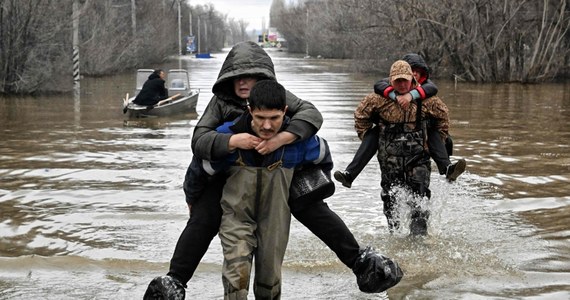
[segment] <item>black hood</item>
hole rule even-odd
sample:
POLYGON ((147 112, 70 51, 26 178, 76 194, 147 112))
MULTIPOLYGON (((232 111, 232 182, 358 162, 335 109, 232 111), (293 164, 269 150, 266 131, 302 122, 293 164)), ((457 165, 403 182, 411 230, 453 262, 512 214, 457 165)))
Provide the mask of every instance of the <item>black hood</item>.
POLYGON ((427 78, 425 79, 429 78, 430 73, 430 69, 424 60, 421 56, 415 53, 410 53, 405 55, 403 55, 405 56, 401 59, 409 63, 412 68, 419 68, 424 70, 426 74, 427 78))
POLYGON ((157 79, 155 78, 160 78, 160 76, 156 73, 152 72, 154 73, 152 73, 148 76, 148 80, 157 79))

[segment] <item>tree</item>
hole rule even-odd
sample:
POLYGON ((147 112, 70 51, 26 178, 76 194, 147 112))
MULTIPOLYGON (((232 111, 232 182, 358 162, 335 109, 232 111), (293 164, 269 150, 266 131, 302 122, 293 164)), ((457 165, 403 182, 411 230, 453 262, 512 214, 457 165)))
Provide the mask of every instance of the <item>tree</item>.
POLYGON ((237 43, 249 40, 249 37, 246 31, 247 27, 249 23, 243 20, 235 20, 234 18, 230 18, 228 22, 228 43, 232 45, 237 44, 237 43))
POLYGON ((452 75, 459 79, 484 82, 535 82, 553 79, 563 71, 568 75, 570 55, 570 9, 566 0, 471 0, 467 1, 445 0, 403 0, 399 1, 377 0, 304 0, 280 9, 280 13, 275 12, 277 28, 289 42, 289 50, 335 58, 352 58, 356 60, 357 71, 386 70, 392 61, 408 52, 420 53, 439 75, 452 75), (300 18, 304 14, 308 17, 300 18))
POLYGON ((219 12, 215 9, 214 5, 210 3, 206 5, 198 5, 193 8, 193 15, 192 19, 197 21, 195 28, 200 28, 200 32, 195 35, 200 37, 200 41, 197 42, 201 44, 200 49, 212 52, 221 50, 224 46, 226 40, 226 36, 229 31, 227 23, 227 15, 219 12))
MULTIPOLYGON (((466 4, 451 0, 437 1, 433 0, 415 3, 407 8, 419 13, 417 19, 417 32, 426 39, 417 39, 416 44, 427 52, 434 52, 443 57, 447 57, 457 77, 473 81, 490 82, 508 81, 535 82, 553 78, 557 75, 563 65, 557 63, 566 59, 570 53, 568 41, 568 30, 570 26, 570 18, 566 0, 518 1, 495 0, 481 1, 471 1, 466 4), (449 10, 434 7, 435 2, 449 10)), ((410 18, 406 15, 402 20, 410 18)))
POLYGON ((30 93, 41 89, 52 91, 71 89, 71 79, 68 84, 64 84, 62 78, 52 75, 67 72, 71 75, 71 63, 67 66, 64 62, 69 61, 71 40, 70 25, 71 1, 35 0, 1 0, 0 8, 0 93, 30 93))
POLYGON ((285 5, 284 0, 273 0, 270 7, 270 12, 269 27, 276 27, 276 26, 280 21, 281 16, 285 13, 285 5))
MULTIPOLYGON (((162 61, 169 55, 178 53, 178 0, 80 0, 79 27, 79 36, 80 68, 83 76, 98 76, 156 63, 162 61)), ((39 91, 68 91, 72 89, 72 0, 0 0, 0 93, 33 93, 39 91)), ((198 20, 202 21, 202 36, 207 37, 205 48, 216 52, 223 48, 229 31, 225 15, 218 12, 210 5, 191 7, 185 1, 181 9, 189 25, 191 13, 193 28, 198 28, 198 20)), ((244 39, 246 22, 236 21, 236 42, 244 39)), ((189 33, 190 29, 183 27, 184 31, 189 33)))

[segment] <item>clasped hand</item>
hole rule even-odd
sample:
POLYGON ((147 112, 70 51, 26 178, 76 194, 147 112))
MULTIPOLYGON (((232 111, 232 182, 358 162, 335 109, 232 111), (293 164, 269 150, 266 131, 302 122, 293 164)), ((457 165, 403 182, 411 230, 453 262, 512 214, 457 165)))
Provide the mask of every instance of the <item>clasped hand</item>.
POLYGON ((408 107, 412 99, 412 95, 409 93, 402 95, 398 95, 397 94, 396 99, 398 103, 403 109, 407 110, 408 107))
POLYGON ((229 143, 229 147, 230 151, 232 151, 236 149, 242 149, 246 150, 255 149, 263 140, 260 138, 255 136, 248 133, 239 133, 237 134, 233 134, 230 138, 229 143))
POLYGON ((229 146, 230 152, 236 149, 240 149, 249 150, 254 149, 262 155, 266 155, 274 151, 284 145, 290 143, 296 139, 296 137, 294 134, 287 132, 280 132, 280 133, 267 140, 264 140, 256 136, 252 135, 248 133, 242 133, 234 134, 230 139, 229 146))

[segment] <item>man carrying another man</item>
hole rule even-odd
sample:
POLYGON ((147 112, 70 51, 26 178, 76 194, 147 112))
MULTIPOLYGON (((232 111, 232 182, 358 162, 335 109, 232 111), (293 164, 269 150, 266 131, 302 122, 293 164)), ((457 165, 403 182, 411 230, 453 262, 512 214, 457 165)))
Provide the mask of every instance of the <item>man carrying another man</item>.
MULTIPOLYGON (((432 196, 429 188, 431 168, 427 142, 428 124, 438 131, 443 141, 447 138, 449 125, 448 109, 441 99, 435 96, 413 102, 406 108, 401 107, 398 103, 375 93, 366 96, 360 103, 355 112, 355 127, 360 138, 378 122, 379 130, 378 156, 381 172, 381 197, 384 204, 384 213, 387 218, 390 232, 400 227, 400 221, 397 215, 397 206, 404 200, 396 192, 398 186, 412 192, 413 201, 406 201, 412 205, 410 231, 412 235, 427 235, 427 223, 429 216, 429 211, 426 206, 426 200, 432 196)), ((398 94, 402 95, 407 93, 415 87, 416 83, 410 64, 403 60, 398 60, 390 68, 390 83, 398 94)))

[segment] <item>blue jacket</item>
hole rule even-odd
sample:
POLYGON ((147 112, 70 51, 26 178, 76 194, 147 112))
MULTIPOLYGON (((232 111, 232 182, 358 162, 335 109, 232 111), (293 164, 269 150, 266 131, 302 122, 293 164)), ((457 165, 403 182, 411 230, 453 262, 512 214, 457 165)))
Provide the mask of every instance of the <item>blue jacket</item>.
MULTIPOLYGON (((242 165, 256 167, 269 167, 274 164, 281 162, 281 167, 286 168, 294 168, 302 164, 320 164, 330 162, 330 167, 332 170, 332 161, 328 147, 325 140, 313 134, 309 139, 284 146, 267 155, 261 155, 255 150, 243 150, 239 149, 227 156, 225 160, 212 162, 203 160, 203 168, 208 174, 212 175, 222 171, 233 165, 242 165)), ((241 133, 245 132, 253 134, 251 127, 251 115, 245 112, 242 116, 231 122, 227 122, 223 124, 216 129, 219 133, 241 133)), ((280 131, 284 130, 287 126, 290 119, 286 118, 280 131)))

